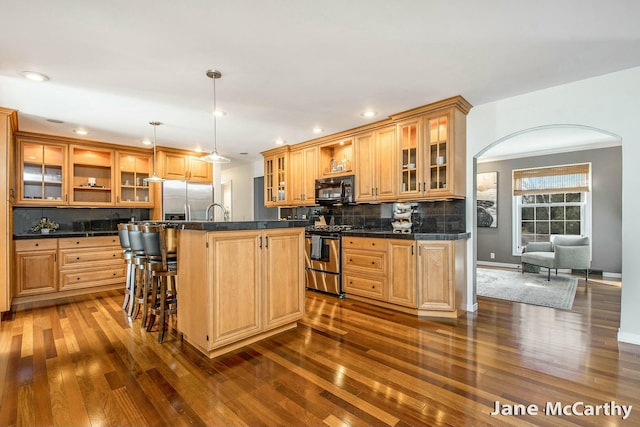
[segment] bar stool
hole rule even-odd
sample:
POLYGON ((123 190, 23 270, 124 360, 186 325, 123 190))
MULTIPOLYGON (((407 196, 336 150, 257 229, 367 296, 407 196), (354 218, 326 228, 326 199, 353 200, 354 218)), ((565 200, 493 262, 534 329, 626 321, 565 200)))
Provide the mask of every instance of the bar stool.
POLYGON ((176 282, 177 272, 177 247, 176 230, 159 225, 144 225, 142 233, 144 249, 147 260, 147 268, 151 278, 147 283, 149 287, 145 310, 149 310, 149 319, 146 327, 146 331, 151 331, 155 323, 156 318, 159 318, 158 331, 158 342, 163 343, 165 330, 169 316, 177 314, 177 286, 176 282))
POLYGON ((127 225, 123 223, 119 223, 117 226, 119 239, 123 252, 123 257, 127 266, 126 271, 126 276, 124 301, 121 309, 127 311, 130 316, 131 309, 127 309, 127 305, 133 306, 134 290, 135 266, 133 262, 133 253, 130 245, 127 225))
MULTIPOLYGON (((134 268, 134 276, 131 290, 132 300, 128 314, 133 320, 137 317, 143 304, 146 299, 145 293, 145 284, 148 280, 147 259, 144 250, 141 227, 137 224, 127 224, 127 228, 130 246, 132 253, 132 261, 134 268)), ((146 322, 146 313, 143 312, 142 323, 146 322)))

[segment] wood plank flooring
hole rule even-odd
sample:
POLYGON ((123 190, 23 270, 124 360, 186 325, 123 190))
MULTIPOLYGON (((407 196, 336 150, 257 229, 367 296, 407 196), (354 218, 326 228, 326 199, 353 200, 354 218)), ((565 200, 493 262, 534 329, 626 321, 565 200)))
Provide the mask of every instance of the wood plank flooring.
POLYGON ((640 347, 616 342, 619 323, 620 287, 590 278, 588 291, 581 279, 571 312, 479 297, 479 310, 449 322, 436 322, 312 292, 307 293, 307 314, 298 328, 209 361, 172 332, 165 335, 165 344, 156 343, 156 333, 141 331, 139 320, 130 322, 121 310, 122 294, 113 290, 87 297, 74 297, 49 305, 26 305, 6 315, 0 326, 0 426, 64 425, 69 426, 141 425, 164 426, 324 426, 463 426, 502 425, 595 426, 640 425, 640 347), (545 403, 601 405, 614 401, 621 405, 634 405, 627 420, 619 416, 544 415, 545 403), (504 404, 539 405, 539 415, 491 416, 496 400, 504 404))

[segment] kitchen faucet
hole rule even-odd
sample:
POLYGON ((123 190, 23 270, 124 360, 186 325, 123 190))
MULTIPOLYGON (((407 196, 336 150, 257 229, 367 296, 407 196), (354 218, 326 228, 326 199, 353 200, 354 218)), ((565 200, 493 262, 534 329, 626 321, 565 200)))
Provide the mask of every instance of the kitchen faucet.
POLYGON ((213 221, 213 209, 216 205, 217 206, 221 208, 223 212, 223 219, 225 222, 229 221, 229 213, 225 207, 222 204, 218 203, 210 203, 206 209, 205 213, 205 217, 207 221, 213 221))

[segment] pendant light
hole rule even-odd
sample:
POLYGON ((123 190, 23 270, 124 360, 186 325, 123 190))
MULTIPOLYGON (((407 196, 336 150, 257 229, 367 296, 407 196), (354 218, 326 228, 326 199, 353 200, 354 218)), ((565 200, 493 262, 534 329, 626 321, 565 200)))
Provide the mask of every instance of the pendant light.
POLYGON ((202 160, 212 163, 229 163, 231 159, 218 154, 217 149, 217 136, 216 107, 216 96, 215 83, 216 79, 221 78, 221 72, 217 70, 211 70, 206 71, 206 75, 213 80, 213 116, 214 130, 213 134, 214 138, 214 146, 213 151, 209 154, 202 157, 202 160))
POLYGON ((157 159, 156 146, 157 148, 156 139, 156 132, 157 126, 162 125, 162 123, 158 121, 152 121, 148 123, 154 127, 153 153, 153 176, 144 179, 143 182, 161 182, 166 180, 157 175, 157 159))

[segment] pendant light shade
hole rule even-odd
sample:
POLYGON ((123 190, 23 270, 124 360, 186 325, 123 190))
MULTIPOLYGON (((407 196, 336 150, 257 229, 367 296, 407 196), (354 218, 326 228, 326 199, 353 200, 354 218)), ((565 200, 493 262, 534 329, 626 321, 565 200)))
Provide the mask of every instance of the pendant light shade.
POLYGON ((208 70, 206 73, 207 76, 213 80, 213 116, 214 130, 213 134, 214 138, 214 146, 213 151, 209 154, 202 157, 202 160, 212 163, 229 163, 230 159, 221 155, 217 151, 217 131, 216 108, 216 94, 215 83, 216 79, 221 78, 221 72, 217 70, 208 70))
POLYGON ((156 138, 156 132, 157 126, 161 125, 162 123, 158 121, 152 121, 148 123, 154 127, 153 153, 153 175, 150 177, 143 180, 145 182, 161 182, 165 180, 157 175, 157 154, 156 147, 157 149, 156 138))

